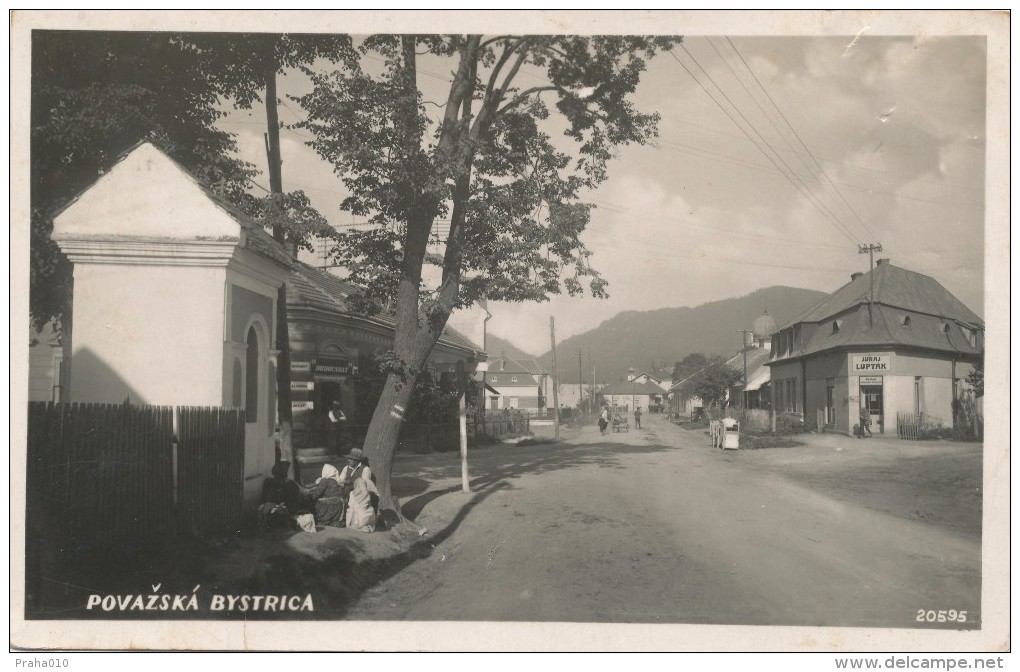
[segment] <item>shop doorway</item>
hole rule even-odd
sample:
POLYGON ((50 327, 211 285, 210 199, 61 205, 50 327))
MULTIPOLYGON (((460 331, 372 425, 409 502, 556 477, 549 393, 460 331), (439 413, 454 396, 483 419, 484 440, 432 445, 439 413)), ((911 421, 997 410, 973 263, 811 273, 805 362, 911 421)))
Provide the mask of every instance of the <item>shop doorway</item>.
POLYGON ((860 389, 861 393, 862 402, 870 417, 871 423, 871 429, 873 433, 884 433, 883 396, 883 387, 880 385, 862 385, 860 389))

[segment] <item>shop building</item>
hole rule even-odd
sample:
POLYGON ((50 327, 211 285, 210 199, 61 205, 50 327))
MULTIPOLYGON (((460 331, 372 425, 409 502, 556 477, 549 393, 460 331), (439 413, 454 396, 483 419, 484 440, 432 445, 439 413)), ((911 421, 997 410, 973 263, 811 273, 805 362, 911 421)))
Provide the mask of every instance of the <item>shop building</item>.
MULTIPOLYGON (((371 365, 373 359, 392 348, 396 317, 385 312, 372 316, 355 315, 349 305, 349 298, 359 290, 356 286, 328 272, 301 262, 295 262, 287 283, 287 306, 291 360, 292 406, 295 432, 300 444, 311 445, 322 442, 327 415, 332 401, 339 401, 349 423, 366 422, 374 408, 364 407, 364 396, 358 388, 359 367, 371 365)), ((455 377, 457 361, 463 362, 468 375, 483 367, 486 359, 480 344, 448 326, 434 347, 429 359, 431 371, 452 381, 455 377)), ((483 323, 486 314, 483 310, 470 313, 483 323)))
POLYGON ((964 380, 982 356, 984 345, 984 321, 930 276, 903 269, 882 258, 869 273, 854 273, 850 282, 771 335, 770 369, 772 404, 775 411, 800 416, 808 427, 849 434, 859 421, 862 407, 869 416, 873 433, 896 434, 897 414, 922 415, 951 428, 955 401, 972 394, 964 380))

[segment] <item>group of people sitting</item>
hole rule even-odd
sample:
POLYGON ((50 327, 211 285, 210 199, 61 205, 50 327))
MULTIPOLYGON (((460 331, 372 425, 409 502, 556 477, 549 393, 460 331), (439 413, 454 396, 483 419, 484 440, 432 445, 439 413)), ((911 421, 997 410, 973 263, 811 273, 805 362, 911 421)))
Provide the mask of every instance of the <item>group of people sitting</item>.
POLYGON ((378 518, 379 494, 367 459, 361 448, 353 448, 346 457, 347 465, 340 471, 332 463, 323 465, 321 477, 310 487, 303 487, 289 476, 290 462, 280 462, 273 467, 272 478, 266 480, 263 489, 262 503, 258 511, 258 525, 260 529, 293 529, 315 532, 317 526, 345 527, 364 532, 375 532, 378 518))

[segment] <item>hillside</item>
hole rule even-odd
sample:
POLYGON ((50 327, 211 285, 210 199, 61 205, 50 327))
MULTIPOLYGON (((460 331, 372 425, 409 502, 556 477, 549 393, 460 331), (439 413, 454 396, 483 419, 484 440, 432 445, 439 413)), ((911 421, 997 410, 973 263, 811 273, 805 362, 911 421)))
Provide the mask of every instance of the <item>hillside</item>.
MULTIPOLYGON (((597 382, 608 382, 625 378, 629 366, 668 380, 675 362, 692 353, 729 356, 738 351, 741 343, 740 329, 750 329, 753 322, 766 308, 780 327, 825 297, 826 293, 805 289, 774 286, 758 290, 746 296, 707 303, 696 307, 669 308, 643 312, 629 311, 616 315, 589 332, 568 338, 557 344, 557 352, 573 353, 572 365, 560 372, 561 383, 577 382, 578 376, 576 353, 579 348, 583 350, 585 367, 590 374, 589 347, 594 359, 597 382)), ((551 368, 551 354, 545 353, 538 360, 551 368)))
POLYGON ((486 334, 486 351, 490 360, 494 360, 498 356, 505 355, 517 361, 539 359, 533 354, 527 353, 517 347, 509 341, 501 338, 492 334, 486 334))

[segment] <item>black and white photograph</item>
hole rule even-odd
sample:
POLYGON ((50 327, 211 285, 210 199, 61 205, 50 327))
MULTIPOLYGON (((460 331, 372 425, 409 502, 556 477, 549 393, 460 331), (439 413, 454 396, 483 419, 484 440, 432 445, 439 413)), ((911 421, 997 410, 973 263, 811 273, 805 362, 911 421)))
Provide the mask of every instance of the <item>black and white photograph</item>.
POLYGON ((32 650, 410 651, 1009 652, 1009 14, 990 11, 168 11, 11 11, 11 647, 32 650))

